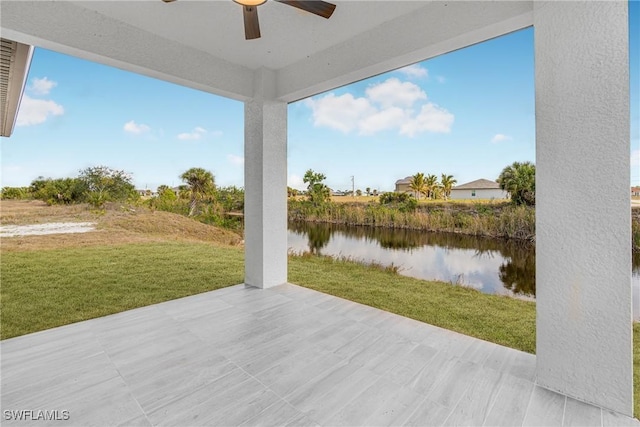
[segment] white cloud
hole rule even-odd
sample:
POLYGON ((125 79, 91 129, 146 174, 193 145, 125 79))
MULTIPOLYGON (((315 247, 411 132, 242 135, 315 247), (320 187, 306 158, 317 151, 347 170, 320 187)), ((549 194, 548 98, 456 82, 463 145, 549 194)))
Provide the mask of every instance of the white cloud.
POLYGON ((306 185, 303 181, 303 178, 295 174, 290 174, 287 181, 287 186, 294 188, 298 190, 306 190, 306 185))
POLYGON ((16 123, 17 126, 26 126, 40 124, 46 121, 49 116, 58 116, 64 114, 64 108, 60 105, 51 100, 46 100, 34 99, 25 94, 22 98, 16 123))
POLYGON ((630 163, 631 161, 631 166, 640 166, 640 150, 636 150, 631 153, 630 163))
POLYGON ((376 110, 366 98, 355 98, 350 94, 346 94, 339 96, 331 93, 317 100, 311 99, 306 100, 306 105, 311 107, 313 114, 315 126, 324 126, 342 131, 346 133, 358 127, 358 123, 364 118, 370 115, 375 114, 376 110))
POLYGON ((400 133, 411 137, 415 136, 415 134, 426 131, 436 133, 449 133, 454 120, 454 115, 450 113, 445 109, 433 103, 429 103, 422 106, 420 113, 413 119, 408 121, 401 126, 400 133))
POLYGON ((305 101, 305 105, 311 108, 315 126, 335 129, 346 133, 356 130, 362 135, 371 135, 381 131, 397 129, 400 134, 412 137, 421 132, 449 133, 454 120, 454 115, 443 108, 431 102, 422 104, 418 110, 414 109, 414 104, 427 99, 426 93, 418 86, 410 82, 402 82, 396 78, 390 78, 385 81, 367 88, 364 97, 355 97, 349 93, 337 96, 333 92, 316 99, 310 98, 305 101))
POLYGON ((57 82, 50 80, 46 77, 42 78, 32 78, 31 84, 28 88, 33 94, 40 95, 45 95, 49 93, 53 87, 57 86, 57 82))
POLYGON ((372 101, 379 104, 383 107, 390 107, 394 106, 401 107, 411 107, 417 100, 427 100, 427 95, 420 87, 413 83, 409 82, 402 82, 396 78, 391 78, 381 83, 371 86, 366 89, 366 96, 372 101))
POLYGON ((504 134, 499 134, 501 133, 497 134, 491 139, 492 144, 493 143, 496 143, 508 141, 512 140, 513 139, 509 136, 504 134))
POLYGON ((124 124, 123 129, 127 132, 134 134, 141 134, 150 131, 150 127, 144 124, 139 124, 134 122, 136 121, 132 120, 124 124))
POLYGON ((227 159, 230 163, 234 165, 239 166, 244 164, 244 157, 231 154, 229 154, 228 156, 227 154, 227 159))
POLYGON ((419 78, 428 77, 428 69, 424 68, 419 64, 414 64, 396 70, 404 74, 408 77, 419 78))
POLYGON ((361 134, 367 135, 371 135, 377 132, 390 129, 401 127, 406 120, 406 114, 404 110, 398 107, 390 107, 390 108, 383 110, 363 118, 359 123, 359 129, 361 134))
POLYGON ((195 127, 191 132, 181 133, 177 135, 177 138, 181 140, 199 140, 207 133, 206 129, 205 129, 201 127, 195 127))

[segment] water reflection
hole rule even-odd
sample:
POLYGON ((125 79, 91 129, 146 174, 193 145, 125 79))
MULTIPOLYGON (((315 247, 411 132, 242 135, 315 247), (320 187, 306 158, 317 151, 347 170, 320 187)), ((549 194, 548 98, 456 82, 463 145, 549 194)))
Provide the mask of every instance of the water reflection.
POLYGON ((363 227, 351 227, 326 224, 292 223, 289 227, 289 248, 295 252, 309 251, 314 254, 337 256, 343 256, 364 261, 399 266, 402 274, 413 277, 439 280, 473 287, 487 293, 515 295, 530 298, 535 295, 535 250, 531 245, 446 233, 431 233, 412 230, 363 227))
MULTIPOLYGON (((474 287, 486 293, 510 295, 530 299, 535 298, 535 249, 533 245, 446 233, 432 233, 401 229, 397 230, 367 227, 351 227, 323 224, 291 223, 289 227, 288 243, 291 251, 336 256, 342 256, 364 261, 399 266, 401 274, 422 279, 444 281, 474 287)), ((633 258, 633 268, 632 279, 634 319, 640 320, 640 253, 634 253, 633 258)))

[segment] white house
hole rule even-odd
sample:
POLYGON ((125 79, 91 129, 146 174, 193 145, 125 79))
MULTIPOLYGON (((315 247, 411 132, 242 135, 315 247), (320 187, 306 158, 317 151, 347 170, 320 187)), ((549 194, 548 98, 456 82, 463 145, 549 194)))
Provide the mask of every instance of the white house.
POLYGON ((458 199, 456 200, 465 199, 506 199, 509 197, 507 192, 501 189, 499 184, 497 182, 485 179, 479 179, 452 188, 451 190, 450 199, 458 199))
POLYGON ((1 1, 0 32, 19 61, 5 60, 16 72, 0 73, 3 87, 12 86, 3 106, 3 134, 11 134, 31 45, 53 50, 245 102, 245 284, 263 289, 287 283, 287 133, 288 103, 516 31, 534 26, 534 43, 536 167, 536 280, 537 284, 536 385, 627 415, 633 415, 633 387, 630 183, 629 27, 628 1, 335 1, 338 7, 335 17, 325 21, 307 13, 292 13, 283 2, 269 1, 260 6, 261 39, 244 40, 241 2, 251 11, 251 1, 81 1, 1 1))

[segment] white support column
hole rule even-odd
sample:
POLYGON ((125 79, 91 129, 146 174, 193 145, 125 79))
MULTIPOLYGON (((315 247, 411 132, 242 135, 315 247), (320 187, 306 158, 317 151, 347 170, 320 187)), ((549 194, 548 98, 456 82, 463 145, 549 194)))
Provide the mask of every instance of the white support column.
POLYGON ((275 101, 276 85, 275 72, 265 69, 255 71, 254 86, 254 97, 245 103, 245 278, 245 284, 261 288, 267 288, 287 283, 287 194, 286 190, 287 174, 287 102, 275 101))
POLYGON ((534 9, 537 167, 537 249, 537 380, 539 385, 630 416, 633 412, 632 324, 630 206, 630 147, 628 51, 628 14, 626 1, 603 2, 599 1, 573 2, 536 2, 534 9))

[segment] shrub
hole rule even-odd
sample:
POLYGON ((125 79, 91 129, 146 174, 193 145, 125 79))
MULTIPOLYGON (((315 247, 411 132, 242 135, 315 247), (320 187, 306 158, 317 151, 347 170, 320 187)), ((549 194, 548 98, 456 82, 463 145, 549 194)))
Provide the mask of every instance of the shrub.
POLYGON ((28 187, 3 187, 0 193, 0 199, 13 199, 20 200, 27 199, 31 197, 28 187))
POLYGON ((388 207, 397 208, 401 212, 411 212, 415 211, 418 202, 411 194, 407 193, 386 192, 382 194, 379 198, 380 204, 388 207))

